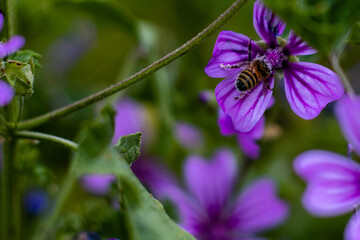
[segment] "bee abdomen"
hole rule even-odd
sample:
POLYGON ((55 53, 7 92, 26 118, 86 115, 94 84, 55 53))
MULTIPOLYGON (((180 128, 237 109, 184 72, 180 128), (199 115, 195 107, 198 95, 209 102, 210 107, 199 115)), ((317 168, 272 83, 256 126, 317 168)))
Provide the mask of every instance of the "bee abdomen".
POLYGON ((245 69, 240 73, 239 78, 238 76, 235 86, 236 84, 236 89, 238 89, 240 91, 244 91, 249 90, 256 86, 258 82, 257 80, 258 78, 256 74, 247 69, 245 69))

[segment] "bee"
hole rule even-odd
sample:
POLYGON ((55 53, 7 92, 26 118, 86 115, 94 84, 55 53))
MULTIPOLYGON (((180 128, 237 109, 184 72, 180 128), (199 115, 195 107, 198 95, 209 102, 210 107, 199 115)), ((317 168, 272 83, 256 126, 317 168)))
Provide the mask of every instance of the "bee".
MULTIPOLYGON (((251 43, 251 38, 248 47, 248 59, 245 63, 241 63, 232 65, 228 64, 226 65, 220 64, 220 68, 227 69, 245 67, 239 74, 236 79, 234 83, 235 87, 237 91, 241 92, 240 96, 235 98, 235 100, 242 97, 251 90, 258 85, 261 81, 265 81, 268 77, 272 75, 272 71, 271 67, 267 61, 266 57, 257 57, 252 60, 251 43)), ((265 82, 267 89, 272 90, 267 82, 265 82)))
POLYGON ((259 84, 262 81, 266 79, 270 76, 272 72, 270 68, 269 70, 268 64, 265 61, 260 58, 261 59, 255 59, 249 62, 247 66, 240 72, 235 82, 235 86, 238 91, 241 92, 245 91, 249 91, 259 84))

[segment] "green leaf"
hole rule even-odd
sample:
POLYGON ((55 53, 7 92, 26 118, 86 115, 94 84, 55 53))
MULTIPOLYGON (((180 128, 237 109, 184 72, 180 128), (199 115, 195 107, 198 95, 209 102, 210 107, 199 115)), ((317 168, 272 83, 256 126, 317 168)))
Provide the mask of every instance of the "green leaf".
POLYGON ((129 239, 132 240, 178 240, 196 240, 193 236, 180 228, 173 220, 169 218, 160 202, 153 198, 151 194, 147 191, 132 172, 129 166, 123 161, 121 161, 121 168, 119 174, 123 194, 121 204, 125 213, 129 239))
POLYGON ((264 0, 265 4, 269 7, 286 22, 288 27, 293 29, 300 37, 318 50, 323 54, 328 55, 341 44, 344 37, 348 32, 350 28, 358 19, 360 15, 360 1, 348 0, 334 0, 330 1, 326 0, 315 0, 311 1, 307 0, 264 0))
POLYGON ((141 134, 139 131, 138 133, 132 134, 125 136, 121 137, 116 145, 115 149, 116 149, 128 163, 130 165, 139 157, 140 153, 141 134))
POLYGON ((21 62, 13 60, 8 60, 5 62, 1 62, 0 66, 1 70, 1 78, 5 80, 12 86, 15 91, 16 96, 30 96, 32 95, 34 91, 33 92, 34 77, 31 64, 21 62))
POLYGON ((42 67, 38 59, 43 57, 42 56, 42 55, 34 51, 27 49, 23 50, 20 50, 11 55, 11 57, 9 57, 9 59, 25 63, 28 63, 33 62, 34 66, 38 67, 42 67))
POLYGON ((140 146, 141 132, 123 137, 119 142, 119 146, 115 147, 111 146, 111 142, 114 113, 111 109, 106 108, 102 110, 103 120, 91 125, 82 135, 82 139, 79 145, 79 150, 75 155, 72 170, 78 176, 97 173, 104 174, 114 174, 119 182, 120 203, 126 220, 126 230, 129 240, 196 240, 190 234, 183 230, 167 215, 162 206, 142 185, 133 173, 127 162, 137 158, 140 146), (123 157, 128 157, 127 161, 123 157), (121 149, 127 147, 129 149, 121 149))

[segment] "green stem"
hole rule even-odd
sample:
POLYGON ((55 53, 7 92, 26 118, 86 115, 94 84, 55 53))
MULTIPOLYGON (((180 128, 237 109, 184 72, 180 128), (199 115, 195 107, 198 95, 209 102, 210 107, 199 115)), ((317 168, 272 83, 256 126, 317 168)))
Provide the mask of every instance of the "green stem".
POLYGON ((7 128, 8 128, 8 124, 4 117, 0 114, 0 124, 1 124, 7 128))
POLYGON ((21 206, 14 206, 13 202, 14 184, 14 168, 15 152, 16 140, 11 138, 6 138, 3 146, 3 164, 1 176, 1 198, 2 234, 3 239, 12 239, 16 240, 20 239, 20 224, 16 221, 19 221, 20 216, 14 216, 14 208, 21 206))
POLYGON ((167 55, 123 81, 109 87, 103 90, 61 108, 37 117, 18 123, 18 129, 29 129, 43 124, 51 120, 59 118, 74 112, 89 105, 99 101, 120 91, 136 83, 182 56, 187 53, 202 42, 204 40, 210 36, 218 29, 222 26, 243 6, 249 1, 247 0, 238 0, 230 6, 230 7, 205 29, 183 45, 167 55))
POLYGON ((77 150, 79 145, 69 140, 59 137, 43 133, 28 131, 17 131, 16 133, 15 131, 15 136, 19 138, 33 139, 37 140, 44 141, 48 142, 68 148, 72 150, 77 150))
POLYGON ((353 89, 349 80, 343 70, 340 64, 339 59, 337 55, 338 54, 334 54, 330 57, 330 61, 333 69, 340 77, 343 83, 347 93, 350 95, 355 95, 355 91, 353 89))
POLYGON ((73 165, 71 165, 65 178, 65 180, 62 185, 56 201, 54 205, 53 211, 46 217, 42 221, 38 226, 38 228, 35 233, 32 239, 35 240, 43 240, 54 239, 54 235, 56 232, 56 224, 59 219, 59 216, 65 204, 68 197, 71 193, 74 186, 76 182, 77 178, 73 165))

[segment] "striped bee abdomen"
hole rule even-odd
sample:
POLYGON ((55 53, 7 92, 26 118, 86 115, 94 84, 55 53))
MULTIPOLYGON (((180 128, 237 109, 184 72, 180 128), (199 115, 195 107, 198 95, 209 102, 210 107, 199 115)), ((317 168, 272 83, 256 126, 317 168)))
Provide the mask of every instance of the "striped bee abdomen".
POLYGON ((245 68, 246 69, 242 70, 237 79, 235 85, 236 89, 240 91, 246 91, 251 89, 257 85, 259 81, 259 76, 255 73, 250 70, 251 69, 245 68))

